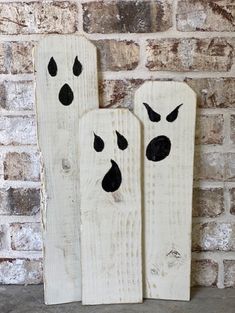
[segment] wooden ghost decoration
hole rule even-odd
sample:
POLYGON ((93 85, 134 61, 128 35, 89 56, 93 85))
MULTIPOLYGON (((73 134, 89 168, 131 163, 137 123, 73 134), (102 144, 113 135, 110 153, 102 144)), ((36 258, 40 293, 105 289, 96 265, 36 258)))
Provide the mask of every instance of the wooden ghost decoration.
POLYGON ((80 152, 81 214, 82 287, 82 304, 123 303, 142 302, 141 233, 141 206, 140 171, 140 129, 139 122, 133 114, 126 109, 103 109, 91 111, 84 115, 80 122, 80 152))
POLYGON ((143 163, 143 183, 144 240, 144 289, 145 297, 152 298, 183 300, 189 300, 190 296, 191 237, 192 194, 193 178, 194 140, 196 103, 196 95, 187 84, 179 82, 154 82, 150 81, 143 84, 137 91, 135 95, 134 112, 142 123, 143 137, 143 149, 142 153, 143 163))
POLYGON ((96 49, 88 40, 81 36, 71 35, 50 35, 40 41, 36 51, 36 93, 39 149, 41 150, 43 190, 42 199, 43 229, 44 249, 44 280, 45 300, 46 304, 54 304, 81 300, 81 275, 79 229, 80 225, 79 198, 79 151, 78 147, 79 127, 79 119, 82 114, 90 110, 98 107, 98 95, 96 49))

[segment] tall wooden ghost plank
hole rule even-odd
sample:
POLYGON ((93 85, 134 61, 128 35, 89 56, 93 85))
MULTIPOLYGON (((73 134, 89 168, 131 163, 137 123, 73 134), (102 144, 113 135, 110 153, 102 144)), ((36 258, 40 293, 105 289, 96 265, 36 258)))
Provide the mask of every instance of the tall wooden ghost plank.
POLYGON ((142 123, 143 131, 143 165, 144 183, 143 187, 144 205, 144 281, 145 297, 152 298, 184 300, 189 300, 190 296, 191 237, 192 194, 193 174, 194 140, 196 104, 196 97, 193 91, 185 83, 175 82, 153 82, 149 81, 142 85, 135 94, 134 112, 142 123))
POLYGON ((85 112, 98 106, 98 101, 96 49, 88 40, 80 36, 68 35, 60 36, 56 35, 47 37, 40 42, 36 52, 36 89, 38 134, 39 146, 42 154, 43 182, 42 208, 43 218, 44 260, 44 278, 45 302, 49 304, 62 303, 81 300, 81 276, 79 231, 80 225, 79 198, 79 151, 78 147, 79 127, 79 118, 85 112))
POLYGON ((140 168, 140 126, 138 121, 132 113, 125 109, 105 109, 88 112, 80 121, 80 146, 81 156, 80 160, 81 202, 81 226, 82 276, 82 304, 122 303, 142 302, 141 233, 141 203, 140 168))

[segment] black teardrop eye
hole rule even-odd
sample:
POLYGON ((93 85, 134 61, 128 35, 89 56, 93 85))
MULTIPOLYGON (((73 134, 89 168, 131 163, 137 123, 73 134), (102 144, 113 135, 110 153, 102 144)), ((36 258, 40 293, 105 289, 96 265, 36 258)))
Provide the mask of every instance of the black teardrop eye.
POLYGON ((70 105, 73 101, 74 97, 73 92, 69 85, 68 84, 64 84, 61 89, 59 93, 59 99, 61 103, 65 106, 66 106, 70 105))
POLYGON ((117 144, 120 150, 124 150, 128 147, 128 143, 125 137, 122 135, 117 131, 116 130, 117 140, 117 144))
POLYGON ((75 76, 79 76, 81 74, 82 70, 82 65, 78 59, 77 55, 74 61, 73 68, 73 73, 75 76))
POLYGON ((94 133, 94 142, 93 146, 96 152, 101 152, 104 148, 104 142, 101 137, 100 137, 94 133))
POLYGON ((147 103, 143 103, 143 104, 145 107, 147 111, 150 121, 154 122, 158 122, 162 119, 161 118, 160 114, 156 113, 147 103))
POLYGON ((53 77, 57 75, 57 65, 53 57, 52 56, 48 64, 48 70, 49 74, 53 77))
POLYGON ((168 122, 172 122, 175 121, 178 116, 178 112, 179 108, 184 104, 181 104, 177 106, 171 113, 167 115, 166 119, 168 122))

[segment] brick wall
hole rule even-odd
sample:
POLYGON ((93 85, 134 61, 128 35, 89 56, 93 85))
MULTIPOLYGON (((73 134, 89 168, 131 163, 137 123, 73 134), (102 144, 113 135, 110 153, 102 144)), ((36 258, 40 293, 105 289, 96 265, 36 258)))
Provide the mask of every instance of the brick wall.
POLYGON ((235 0, 166 0, 144 1, 24 1, 0 1, 0 176, 0 283, 37 283, 42 282, 41 241, 39 205, 40 198, 39 193, 40 182, 38 153, 36 142, 34 102, 34 82, 32 50, 42 36, 49 33, 83 33, 98 47, 100 78, 100 99, 102 107, 114 107, 123 106, 132 108, 134 91, 146 80, 157 80, 164 79, 185 81, 194 89, 198 96, 196 140, 194 200, 192 285, 227 287, 235 287, 235 67, 234 63, 235 47, 235 0))

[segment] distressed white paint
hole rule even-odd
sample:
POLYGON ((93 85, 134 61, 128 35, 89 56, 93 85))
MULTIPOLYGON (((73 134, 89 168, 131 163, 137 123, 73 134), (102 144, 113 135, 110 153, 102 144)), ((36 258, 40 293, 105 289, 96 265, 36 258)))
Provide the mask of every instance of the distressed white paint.
POLYGON ((42 155, 43 179, 42 211, 43 215, 44 249, 44 275, 45 303, 50 304, 81 300, 81 273, 79 231, 80 226, 79 205, 79 151, 78 147, 79 129, 79 117, 85 112, 98 106, 97 70, 96 65, 96 49, 88 40, 81 36, 71 35, 46 36, 39 44, 36 55, 36 89, 38 132, 39 145, 42 155), (61 87, 66 83, 70 86, 74 94, 74 101, 68 106, 63 106, 57 98, 61 87), (83 66, 83 71, 79 77, 73 75, 72 69, 76 55, 83 66), (52 56, 56 62, 58 70, 56 77, 49 76, 47 66, 52 56))
POLYGON ((135 97, 134 112, 143 124, 143 165, 144 183, 143 187, 144 195, 144 271, 145 279, 144 286, 145 297, 152 298, 183 300, 189 300, 190 294, 191 236, 192 194, 195 120, 196 102, 196 96, 189 86, 184 83, 174 82, 149 82, 143 84, 136 92, 135 97), (171 142, 171 150, 169 156, 162 160, 157 162, 148 160, 146 156, 146 149, 150 141, 156 136, 167 136, 171 142), (153 110, 161 115, 161 120, 157 122, 150 121, 144 102, 148 104, 153 110), (179 109, 178 118, 173 122, 168 122, 165 117, 176 108, 180 103, 184 103, 179 109))
POLYGON ((140 173, 140 124, 134 115, 126 109, 102 109, 87 113, 80 121, 80 145, 81 157, 80 161, 81 177, 81 223, 82 273, 82 304, 123 303, 142 302, 141 234, 141 196, 140 173), (102 187, 102 180, 111 167, 111 159, 116 162, 121 171, 122 177, 122 182, 119 188, 113 192, 106 192, 102 187), (93 147, 94 139, 94 133, 102 138, 105 146, 102 152, 96 152, 93 147), (116 130, 128 140, 128 147, 124 150, 118 149, 116 130))

